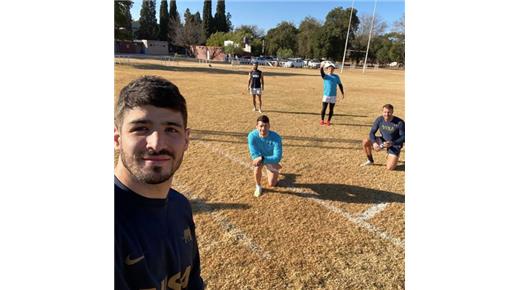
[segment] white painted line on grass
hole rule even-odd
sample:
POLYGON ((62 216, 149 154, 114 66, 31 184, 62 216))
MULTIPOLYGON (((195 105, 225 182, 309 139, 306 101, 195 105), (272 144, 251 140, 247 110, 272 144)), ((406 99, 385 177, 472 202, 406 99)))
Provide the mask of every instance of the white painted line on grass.
MULTIPOLYGON (((235 225, 230 222, 222 213, 212 211, 212 209, 208 204, 200 203, 196 205, 201 209, 211 214, 214 219, 220 226, 225 232, 227 237, 236 241, 242 244, 247 248, 256 254, 261 258, 268 260, 271 259, 271 254, 256 243, 252 239, 247 236, 245 232, 235 225)), ((187 187, 175 181, 175 187, 177 191, 181 192, 185 195, 190 197, 190 199, 198 199, 199 197, 195 194, 187 187)), ((212 248, 216 243, 211 243, 212 248)))
POLYGON ((372 218, 377 214, 385 209, 388 205, 388 203, 384 202, 386 203, 380 203, 373 206, 368 209, 362 213, 356 218, 358 218, 362 220, 368 220, 372 218))
MULTIPOLYGON (((309 197, 310 200, 328 209, 329 210, 342 216, 351 222, 375 234, 379 237, 390 242, 399 247, 404 248, 404 241, 394 237, 381 230, 378 229, 371 224, 365 221, 384 209, 386 207, 385 203, 376 205, 370 208, 359 216, 356 217, 345 211, 339 208, 334 206, 329 202, 317 198, 309 197)), ((208 148, 213 152, 218 154, 248 169, 253 169, 252 165, 233 155, 228 153, 223 150, 210 145, 206 142, 199 140, 195 140, 200 144, 208 148)), ((308 190, 304 190, 292 187, 285 187, 288 189, 296 193, 302 193, 309 194, 308 190)), ((318 195, 314 191, 312 194, 318 195)))

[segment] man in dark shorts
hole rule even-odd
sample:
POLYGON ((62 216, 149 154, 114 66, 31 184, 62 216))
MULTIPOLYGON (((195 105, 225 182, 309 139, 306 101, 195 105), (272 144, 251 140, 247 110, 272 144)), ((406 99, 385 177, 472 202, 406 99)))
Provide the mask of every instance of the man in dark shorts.
POLYGON ((181 165, 184 153, 188 147, 190 130, 187 126, 187 109, 185 100, 176 86, 162 77, 144 76, 133 81, 121 90, 116 106, 115 117, 114 142, 119 154, 114 176, 115 194, 115 289, 204 289, 203 281, 200 275, 200 260, 191 206, 186 197, 170 187, 174 174, 181 165))
POLYGON ((253 70, 249 72, 248 89, 253 99, 253 107, 254 105, 252 112, 257 111, 256 100, 256 96, 258 96, 259 106, 258 112, 262 114, 262 101, 261 96, 264 89, 264 80, 262 71, 258 70, 258 64, 257 62, 253 62, 253 70))
POLYGON ((398 162, 401 149, 405 140, 405 124, 403 120, 393 115, 393 107, 390 103, 383 106, 383 115, 377 118, 374 122, 369 134, 369 138, 363 140, 363 147, 368 159, 365 163, 361 164, 361 166, 365 166, 372 165, 374 162, 372 155, 372 149, 377 152, 385 148, 386 148, 388 154, 386 168, 389 170, 394 170, 398 162), (375 133, 379 130, 382 136, 375 136, 375 133))

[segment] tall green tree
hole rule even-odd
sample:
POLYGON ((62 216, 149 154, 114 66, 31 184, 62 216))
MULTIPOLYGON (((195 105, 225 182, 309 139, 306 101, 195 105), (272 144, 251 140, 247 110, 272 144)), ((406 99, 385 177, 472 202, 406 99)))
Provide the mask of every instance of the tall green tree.
POLYGON ((167 1, 165 0, 161 0, 160 10, 159 31, 159 40, 163 41, 167 41, 168 39, 168 25, 169 17, 168 12, 167 1))
POLYGON ((142 7, 140 13, 140 17, 139 22, 140 26, 136 33, 136 37, 139 39, 156 40, 158 39, 159 30, 157 22, 155 6, 155 0, 143 0, 142 7))
POLYGON ((276 54, 280 48, 287 50, 290 48, 291 52, 297 51, 297 33, 298 31, 292 22, 283 21, 274 28, 269 30, 265 38, 266 44, 266 50, 267 54, 272 55, 276 54))
POLYGON ((203 13, 202 18, 202 22, 204 37, 209 39, 210 35, 214 32, 214 24, 213 26, 214 20, 212 16, 212 4, 211 0, 204 0, 203 13))
POLYGON ((132 19, 131 15, 130 10, 133 4, 133 1, 114 1, 114 30, 115 36, 114 34, 115 39, 128 40, 132 40, 132 19))
POLYGON ((298 29, 297 41, 298 47, 297 54, 302 57, 307 58, 318 58, 320 55, 320 47, 319 38, 321 29, 321 25, 319 21, 315 18, 309 16, 302 20, 298 29))
POLYGON ((171 0, 169 4, 169 8, 170 8, 169 12, 168 29, 168 40, 169 44, 173 47, 176 43, 177 36, 180 32, 181 31, 181 27, 180 16, 177 10, 176 0, 171 0))
MULTIPOLYGON (((342 59, 349 23, 348 19, 350 19, 351 7, 344 9, 338 7, 333 9, 327 14, 320 36, 321 56, 337 60, 341 60, 342 59)), ((356 32, 358 29, 360 21, 357 15, 357 11, 355 8, 352 12, 352 16, 350 28, 348 48, 351 48, 353 39, 355 39, 356 32)))
POLYGON ((216 12, 215 14, 214 21, 215 31, 229 32, 230 31, 230 27, 228 24, 225 9, 225 0, 217 0, 216 12))
POLYGON ((201 18, 199 12, 192 14, 189 9, 186 9, 184 16, 184 25, 178 34, 176 40, 177 44, 186 48, 188 48, 192 45, 199 45, 204 43, 205 41, 201 18))

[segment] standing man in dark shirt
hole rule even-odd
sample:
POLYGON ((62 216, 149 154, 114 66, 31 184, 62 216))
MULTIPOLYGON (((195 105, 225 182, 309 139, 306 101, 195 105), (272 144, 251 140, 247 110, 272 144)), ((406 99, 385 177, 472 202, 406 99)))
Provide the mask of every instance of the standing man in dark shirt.
POLYGON ((259 106, 258 112, 262 114, 262 101, 261 96, 264 89, 264 80, 262 71, 258 70, 258 63, 254 61, 253 66, 253 70, 249 72, 248 89, 253 98, 253 112, 257 111, 256 100, 256 96, 258 96, 259 106))
POLYGON ((389 170, 394 170, 397 164, 402 146, 405 141, 405 124, 403 120, 393 115, 393 107, 390 103, 383 106, 383 115, 377 118, 374 122, 369 134, 369 139, 363 139, 363 147, 368 160, 360 166, 372 165, 374 162, 372 155, 372 149, 376 151, 376 152, 386 148, 388 154, 386 168, 389 170), (382 136, 375 137, 375 133, 379 130, 382 136))
POLYGON ((185 99, 174 84, 160 77, 145 76, 131 82, 121 90, 116 106, 115 117, 114 142, 119 154, 115 172, 115 289, 177 289, 204 289, 203 281, 200 275, 200 261, 191 207, 189 201, 177 191, 170 188, 174 174, 182 163, 184 151, 188 148, 190 130, 187 126, 187 111, 185 99))

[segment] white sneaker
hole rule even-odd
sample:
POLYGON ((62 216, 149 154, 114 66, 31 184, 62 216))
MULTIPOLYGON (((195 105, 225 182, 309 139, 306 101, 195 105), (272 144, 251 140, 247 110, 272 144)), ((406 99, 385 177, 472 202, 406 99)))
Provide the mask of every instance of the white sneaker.
POLYGON ((252 111, 255 112, 256 110, 256 108, 253 108, 252 111))
POLYGON ((262 193, 262 188, 260 187, 258 188, 256 188, 254 194, 255 197, 260 197, 262 193))
POLYGON ((260 109, 257 111, 260 113, 262 113, 262 110, 260 109))
POLYGON ((369 166, 374 164, 372 161, 368 160, 359 166, 361 166, 361 167, 365 166, 369 166))

